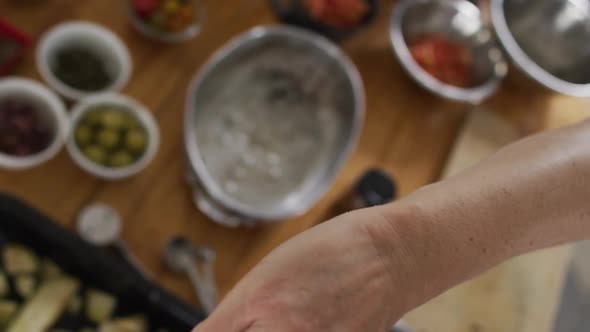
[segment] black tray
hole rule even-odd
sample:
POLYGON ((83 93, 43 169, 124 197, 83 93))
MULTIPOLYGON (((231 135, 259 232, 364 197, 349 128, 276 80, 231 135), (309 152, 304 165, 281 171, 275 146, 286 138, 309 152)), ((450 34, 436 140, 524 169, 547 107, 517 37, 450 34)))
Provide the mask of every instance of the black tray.
POLYGON ((62 269, 87 283, 116 295, 119 299, 138 312, 146 313, 155 325, 168 327, 171 331, 190 331, 194 326, 206 317, 203 313, 184 303, 137 273, 130 270, 128 266, 120 262, 103 250, 87 243, 77 236, 54 223, 47 217, 12 196, 0 192, 0 245, 8 241, 21 243, 55 261, 62 269))

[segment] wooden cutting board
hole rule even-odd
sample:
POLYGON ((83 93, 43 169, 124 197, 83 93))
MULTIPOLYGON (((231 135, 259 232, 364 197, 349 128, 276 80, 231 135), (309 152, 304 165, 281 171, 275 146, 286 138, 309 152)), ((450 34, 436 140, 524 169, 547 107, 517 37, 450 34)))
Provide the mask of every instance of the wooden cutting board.
MULTIPOLYGON (((514 259, 492 270, 478 278, 457 287, 410 313, 406 320, 419 332, 547 332, 551 330, 562 287, 567 265, 570 259, 570 248, 566 246, 538 252, 514 259)), ((480 110, 471 112, 457 140, 444 171, 443 178, 455 174, 492 154, 500 148, 522 137, 521 131, 510 121, 497 114, 480 110)), ((554 128, 572 122, 570 118, 548 114, 546 127, 554 128)), ((579 112, 572 117, 581 116, 579 112)))

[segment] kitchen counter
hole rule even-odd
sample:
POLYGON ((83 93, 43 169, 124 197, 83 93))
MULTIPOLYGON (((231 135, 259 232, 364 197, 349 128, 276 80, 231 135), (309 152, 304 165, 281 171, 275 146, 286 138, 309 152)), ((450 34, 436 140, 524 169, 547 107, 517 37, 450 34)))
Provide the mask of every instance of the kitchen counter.
MULTIPOLYGON (((51 25, 69 19, 91 20, 110 27, 129 45, 135 65, 133 76, 124 92, 142 101, 153 111, 161 127, 162 143, 155 161, 139 176, 120 182, 106 182, 96 179, 77 168, 64 151, 55 159, 40 167, 24 172, 0 171, 0 190, 11 192, 23 198, 67 227, 71 227, 79 210, 87 204, 98 201, 112 205, 122 216, 125 224, 124 237, 132 251, 153 273, 159 282, 185 300, 197 303, 188 281, 162 267, 160 255, 167 240, 175 234, 182 233, 194 241, 212 246, 218 253, 217 274, 222 293, 226 292, 261 258, 280 243, 329 217, 329 208, 367 167, 379 166, 394 173, 403 195, 440 178, 455 141, 465 122, 468 106, 443 101, 422 90, 407 77, 392 54, 387 31, 389 13, 392 1, 383 1, 382 11, 375 24, 342 45, 358 66, 366 86, 368 107, 363 133, 357 149, 340 174, 328 195, 307 214, 281 224, 251 229, 227 229, 212 223, 194 207, 185 184, 181 134, 185 92, 193 75, 212 53, 234 35, 256 25, 276 22, 265 0, 234 0, 232 5, 217 0, 206 0, 208 18, 200 36, 189 42, 177 45, 163 45, 147 40, 132 29, 118 0, 89 1, 53 0, 26 4, 15 1, 0 1, 0 14, 36 39, 51 25)), ((464 287, 434 301, 411 315, 409 320, 426 331, 447 332, 501 331, 505 332, 546 331, 547 316, 553 312, 567 253, 559 250, 521 258, 515 262, 517 269, 502 267, 490 273, 499 277, 484 276, 480 282, 484 287, 464 287), (542 320, 534 323, 537 329, 525 330, 516 320, 531 322, 541 316, 542 320), (514 299, 516 307, 504 305, 507 298, 514 299), (550 261, 553 268, 544 268, 550 261), (507 292, 517 296, 504 296, 507 292)), ((577 121, 590 114, 581 101, 542 92, 515 79, 504 86, 484 107, 502 113, 515 128, 519 136, 577 121)), ((16 74, 40 79, 34 65, 34 48, 18 68, 16 74)))

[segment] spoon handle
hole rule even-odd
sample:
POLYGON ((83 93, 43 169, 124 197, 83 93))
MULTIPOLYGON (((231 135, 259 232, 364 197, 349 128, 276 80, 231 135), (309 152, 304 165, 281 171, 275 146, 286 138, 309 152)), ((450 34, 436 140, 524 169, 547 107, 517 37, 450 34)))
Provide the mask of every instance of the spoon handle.
POLYGON ((210 273, 200 273, 195 264, 191 263, 192 264, 186 264, 185 270, 195 290, 203 309, 207 314, 211 313, 214 309, 216 305, 216 294, 215 285, 211 284, 212 278, 205 276, 210 273))
POLYGON ((208 297, 212 304, 212 308, 214 308, 218 301, 217 288, 215 279, 214 266, 211 262, 204 262, 203 265, 203 272, 205 284, 208 289, 208 297))

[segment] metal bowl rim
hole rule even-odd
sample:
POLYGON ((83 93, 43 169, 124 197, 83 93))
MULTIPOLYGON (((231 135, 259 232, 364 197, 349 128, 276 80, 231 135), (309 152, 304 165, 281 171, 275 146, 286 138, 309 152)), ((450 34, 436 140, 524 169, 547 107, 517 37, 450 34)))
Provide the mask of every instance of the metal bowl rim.
POLYGON ((504 0, 492 0, 490 3, 490 9, 492 24, 496 34, 503 48, 517 68, 518 68, 530 78, 547 88, 562 94, 577 97, 590 97, 590 83, 582 84, 572 83, 561 79, 553 75, 541 67, 522 50, 509 28, 504 13, 504 0))
MULTIPOLYGON (((402 22, 408 9, 417 5, 432 3, 432 0, 400 0, 393 8, 390 20, 390 41, 395 55, 401 63, 403 68, 409 75, 412 79, 422 87, 434 94, 451 100, 476 104, 480 103, 495 92, 506 75, 506 71, 500 74, 494 70, 494 75, 487 79, 485 83, 475 87, 466 88, 462 88, 441 82, 428 73, 414 60, 410 52, 402 30, 402 22)), ((466 0, 455 0, 443 3, 448 4, 463 2, 476 7, 475 5, 466 0)), ((503 56, 497 63, 507 65, 503 56)))
POLYGON ((202 184, 205 191, 216 201, 232 212, 237 213, 245 217, 264 221, 279 220, 301 215, 310 209, 328 190, 337 174, 354 149, 360 137, 360 132, 364 122, 365 106, 365 92, 360 73, 350 58, 335 44, 323 36, 299 28, 284 26, 271 26, 257 26, 233 38, 218 50, 214 52, 197 73, 189 86, 185 103, 184 136, 186 153, 189 161, 189 166, 202 184), (196 93, 213 70, 229 55, 251 42, 274 36, 279 36, 297 39, 314 45, 328 56, 332 57, 340 64, 351 84, 355 102, 352 123, 352 129, 345 145, 340 151, 333 168, 328 170, 329 176, 316 183, 319 188, 305 198, 303 203, 295 207, 279 210, 261 211, 240 202, 225 193, 211 176, 206 167, 199 151, 194 124, 196 120, 196 93))

